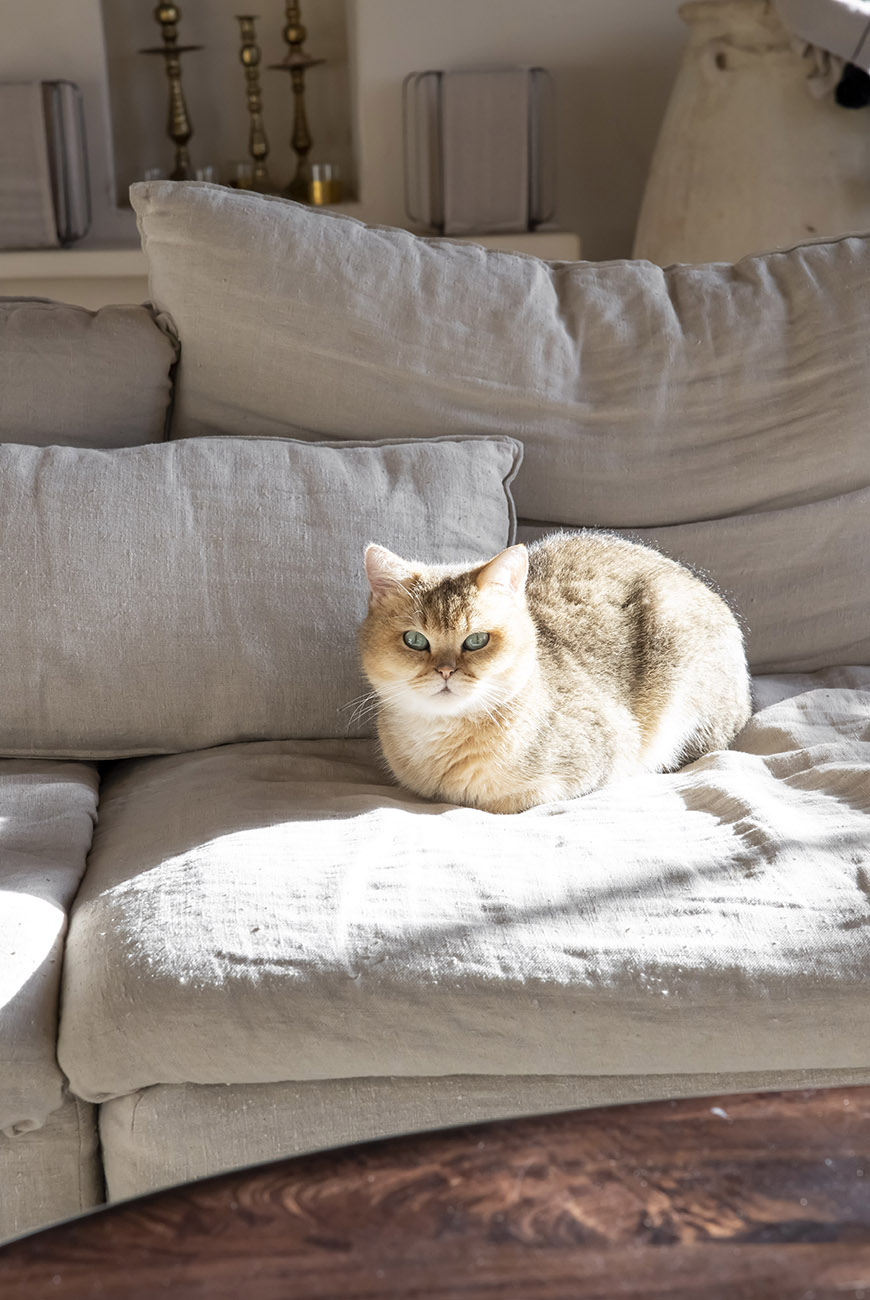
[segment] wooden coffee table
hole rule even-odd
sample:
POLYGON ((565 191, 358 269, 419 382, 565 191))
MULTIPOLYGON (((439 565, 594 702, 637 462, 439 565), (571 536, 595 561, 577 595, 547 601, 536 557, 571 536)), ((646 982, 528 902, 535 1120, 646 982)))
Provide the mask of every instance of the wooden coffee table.
POLYGON ((623 1297, 678 1297, 696 1300, 870 1300, 870 1087, 722 1097, 588 1110, 460 1128, 370 1143, 252 1167, 124 1202, 17 1240, 0 1249, 1 1300, 194 1300, 494 1300, 616 1300, 623 1297))

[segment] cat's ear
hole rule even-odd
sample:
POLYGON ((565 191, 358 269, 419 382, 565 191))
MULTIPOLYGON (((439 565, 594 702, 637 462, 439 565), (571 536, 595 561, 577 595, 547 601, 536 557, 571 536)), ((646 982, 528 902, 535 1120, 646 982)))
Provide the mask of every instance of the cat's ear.
POLYGON ((528 572, 528 552, 525 545, 519 544, 506 549, 491 560, 478 572, 475 581, 479 590, 489 587, 501 588, 513 594, 519 593, 524 589, 528 572))
POLYGON ((387 549, 375 544, 370 544, 365 550, 365 567, 373 597, 379 599, 395 592, 397 588, 401 588, 413 574, 413 569, 398 556, 387 549))

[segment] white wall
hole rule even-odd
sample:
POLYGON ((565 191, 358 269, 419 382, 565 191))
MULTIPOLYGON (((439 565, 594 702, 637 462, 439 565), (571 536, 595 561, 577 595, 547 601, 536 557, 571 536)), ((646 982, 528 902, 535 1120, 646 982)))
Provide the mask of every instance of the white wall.
POLYGON ((401 118, 401 81, 409 71, 496 62, 540 64, 553 73, 558 101, 558 224, 581 235, 584 256, 595 259, 628 256, 651 153, 684 43, 684 28, 670 0, 479 0, 349 0, 352 30, 349 42, 356 64, 353 75, 359 134, 357 144, 364 219, 404 224, 401 118))
POLYGON ((135 238, 135 229, 131 213, 118 214, 114 204, 114 183, 108 123, 109 116, 104 41, 99 0, 27 0, 24 6, 16 0, 0 0, 0 80, 65 79, 76 82, 83 91, 94 209, 93 237, 105 241, 135 238))
MULTIPOLYGON (((309 74, 309 117, 314 143, 311 159, 338 161, 352 186, 358 169, 360 215, 369 220, 404 225, 402 154, 401 83, 408 71, 482 63, 536 63, 553 72, 558 99, 559 225, 581 234, 584 255, 594 259, 628 255, 651 153, 685 38, 673 0, 419 0, 301 0, 309 51, 329 61, 309 74)), ((139 47, 160 43, 151 0, 103 0, 105 47, 96 0, 0 0, 0 78, 69 77, 85 90, 97 214, 91 243, 136 235, 131 214, 113 206, 146 167, 171 167, 171 148, 166 136, 167 94, 161 59, 139 55, 139 47), (114 151, 109 126, 107 67, 114 121, 114 151)), ((247 156, 247 120, 243 74, 238 58, 237 0, 182 0, 181 41, 206 47, 183 58, 184 88, 194 128, 190 149, 194 165, 222 165, 247 156)), ((262 69, 262 80, 275 177, 285 183, 291 167, 289 77, 262 69)), ((260 0, 258 28, 264 65, 284 57, 282 0, 260 0)))

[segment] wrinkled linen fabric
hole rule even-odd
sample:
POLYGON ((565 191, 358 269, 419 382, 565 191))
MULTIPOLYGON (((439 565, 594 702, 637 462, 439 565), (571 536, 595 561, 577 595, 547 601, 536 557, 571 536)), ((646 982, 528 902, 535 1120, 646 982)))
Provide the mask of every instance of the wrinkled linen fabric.
MULTIPOLYGON (((870 537, 870 486, 865 490, 803 506, 662 528, 618 530, 629 539, 650 546, 683 563, 710 583, 730 603, 744 631, 747 657, 753 671, 758 674, 819 669, 841 662, 861 664, 870 660, 870 630, 867 550, 870 537)), ((555 530, 520 524, 517 541, 528 543, 555 530)))
POLYGON ((870 1083, 870 1064, 862 1069, 785 1071, 721 1074, 621 1076, 507 1076, 458 1075, 422 1078, 393 1076, 242 1085, 158 1085, 108 1101, 100 1107, 100 1140, 110 1201, 241 1166, 399 1134, 534 1114, 656 1100, 790 1089, 860 1086, 870 1083))
POLYGON ((145 305, 112 305, 93 311, 71 304, 27 298, 0 297, 0 442, 35 445, 112 448, 163 441, 172 396, 173 370, 179 354, 178 342, 145 305))
POLYGON ((869 485, 865 415, 870 402, 866 300, 870 279, 870 236, 853 236, 727 263, 661 268, 643 261, 549 263, 534 257, 365 225, 353 218, 215 185, 154 181, 131 186, 155 304, 170 315, 184 343, 171 435, 286 433, 292 424, 300 437, 424 437, 450 432, 507 434, 528 446, 515 497, 520 517, 545 523, 613 527, 661 526, 802 504, 869 485))
POLYGON ((728 751, 712 753, 678 773, 630 779, 589 796, 503 817, 422 800, 386 782, 370 741, 261 743, 117 764, 107 771, 90 866, 73 913, 67 949, 59 1056, 77 1094, 98 1101, 158 1083, 252 1083, 366 1075, 523 1074, 657 1074, 860 1068, 866 1065, 870 1010, 870 668, 842 669, 760 684, 769 697, 728 751))
POLYGON ((60 976, 68 912, 85 870, 97 809, 99 778, 95 766, 89 764, 8 759, 0 759, 0 1137, 8 1139, 39 1128, 62 1105, 64 1080, 55 1060, 60 976))
POLYGON ((368 603, 363 548, 374 540, 408 557, 437 553, 443 562, 491 557, 512 541, 515 521, 509 487, 522 453, 513 440, 451 437, 428 442, 320 445, 284 439, 202 439, 112 451, 0 446, 0 601, 5 631, 0 641, 0 755, 101 758, 183 751, 246 739, 373 734, 370 712, 354 710, 354 701, 368 689, 359 667, 358 630, 368 603))
POLYGON ((103 1174, 94 1108, 66 1094, 60 1107, 52 1113, 41 1127, 18 1134, 0 1134, 0 1242, 25 1232, 43 1228, 47 1225, 94 1208, 104 1200, 103 1174))

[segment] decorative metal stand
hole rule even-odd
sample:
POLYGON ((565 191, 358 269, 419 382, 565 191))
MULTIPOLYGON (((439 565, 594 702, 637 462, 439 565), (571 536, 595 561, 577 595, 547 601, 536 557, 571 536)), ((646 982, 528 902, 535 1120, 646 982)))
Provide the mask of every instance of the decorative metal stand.
POLYGON ((262 99, 259 74, 261 51, 256 41, 255 22, 258 15, 235 15, 240 25, 241 42, 240 59, 245 71, 248 110, 250 115, 250 126, 248 151, 253 161, 253 175, 249 188, 261 192, 270 192, 274 189, 266 164, 269 148, 262 115, 262 99))
POLYGON ((304 202, 308 201, 311 176, 308 154, 312 146, 305 110, 305 74, 310 68, 325 63, 324 59, 314 58, 302 49, 308 32, 301 21, 300 4, 295 0, 289 0, 285 7, 286 21, 283 36, 289 48, 284 60, 280 64, 269 65, 270 70, 278 70, 290 73, 294 101, 294 113, 291 145, 297 157, 296 171, 283 193, 292 198, 304 202))
POLYGON ((181 66, 180 55, 202 49, 201 45, 178 45, 177 25, 182 14, 178 6, 171 4, 158 4, 154 10, 154 18, 160 24, 163 42, 163 46, 146 48, 139 53, 151 55, 162 55, 165 61, 165 68, 169 83, 169 112, 167 132, 175 147, 174 168, 170 175, 171 180, 187 180, 193 176, 187 145, 193 133, 181 85, 181 66))

